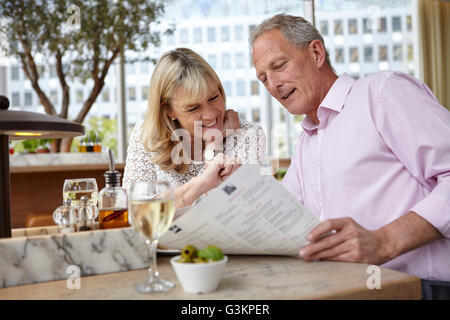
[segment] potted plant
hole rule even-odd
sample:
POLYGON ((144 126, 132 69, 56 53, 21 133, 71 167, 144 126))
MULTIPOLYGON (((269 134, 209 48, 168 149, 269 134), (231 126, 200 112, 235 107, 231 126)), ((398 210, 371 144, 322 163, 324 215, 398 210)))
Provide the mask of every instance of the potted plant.
POLYGON ((52 140, 53 139, 33 139, 31 140, 23 140, 18 143, 15 145, 15 149, 17 149, 17 151, 22 151, 22 153, 28 153, 32 154, 37 153, 49 153, 50 151, 50 144, 52 140))
POLYGON ((21 143, 23 147, 24 153, 28 153, 33 154, 37 152, 38 146, 38 140, 23 140, 21 143))
POLYGON ((38 146, 36 152, 39 153, 49 153, 50 151, 50 144, 52 140, 50 139, 39 139, 38 142, 38 146))

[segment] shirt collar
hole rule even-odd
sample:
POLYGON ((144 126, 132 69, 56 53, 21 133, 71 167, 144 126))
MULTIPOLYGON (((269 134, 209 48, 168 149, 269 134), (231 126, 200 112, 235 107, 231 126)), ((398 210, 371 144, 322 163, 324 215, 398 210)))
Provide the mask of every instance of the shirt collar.
POLYGON ((317 128, 326 126, 326 121, 331 110, 337 112, 341 112, 344 106, 345 101, 355 81, 355 80, 345 73, 343 73, 334 83, 327 93, 325 97, 320 104, 317 113, 320 123, 321 124, 317 125, 311 120, 306 116, 302 122, 302 126, 305 131, 310 134, 317 128))

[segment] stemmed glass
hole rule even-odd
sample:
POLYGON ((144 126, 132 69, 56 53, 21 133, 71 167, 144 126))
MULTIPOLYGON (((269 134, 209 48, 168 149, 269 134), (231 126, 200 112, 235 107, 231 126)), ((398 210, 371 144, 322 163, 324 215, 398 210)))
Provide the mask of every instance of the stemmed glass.
POLYGON ((157 182, 149 181, 139 181, 132 184, 129 194, 129 212, 132 218, 133 226, 146 238, 146 242, 149 248, 150 267, 149 268, 149 277, 147 282, 140 284, 135 287, 136 291, 143 293, 156 292, 168 292, 176 285, 160 277, 157 267, 156 254, 158 243, 160 238, 168 229, 172 223, 175 210, 174 194, 168 182, 162 181, 157 182))
POLYGON ((63 199, 71 198, 71 205, 78 206, 82 203, 80 201, 82 196, 87 196, 91 205, 96 206, 98 197, 98 187, 95 178, 84 178, 80 179, 65 179, 63 187, 63 199))

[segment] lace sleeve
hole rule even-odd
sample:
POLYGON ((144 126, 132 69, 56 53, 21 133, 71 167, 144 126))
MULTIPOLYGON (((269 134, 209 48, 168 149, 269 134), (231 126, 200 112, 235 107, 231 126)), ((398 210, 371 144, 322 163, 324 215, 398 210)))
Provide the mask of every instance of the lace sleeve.
POLYGON ((141 119, 135 126, 132 133, 127 151, 127 155, 123 179, 122 187, 129 191, 130 186, 133 182, 142 180, 149 181, 156 181, 156 169, 154 164, 150 161, 151 155, 148 151, 145 150, 143 146, 141 141, 141 137, 142 125, 143 121, 141 119))
POLYGON ((241 159, 243 163, 264 165, 266 153, 266 138, 264 130, 258 125, 241 120, 241 128, 237 130, 234 134, 227 138, 226 147, 228 155, 241 159))

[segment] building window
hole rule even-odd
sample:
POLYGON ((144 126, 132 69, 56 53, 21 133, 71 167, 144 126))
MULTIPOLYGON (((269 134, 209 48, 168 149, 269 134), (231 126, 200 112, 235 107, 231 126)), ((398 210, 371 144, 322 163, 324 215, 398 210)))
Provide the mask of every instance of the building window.
POLYGON ((244 38, 243 33, 243 26, 241 25, 236 25, 235 28, 235 41, 243 41, 244 38))
POLYGON ((259 95, 259 81, 257 81, 253 80, 252 82, 251 80, 251 95, 259 95))
POLYGON ((232 96, 232 86, 230 81, 225 81, 222 83, 225 93, 226 96, 232 96))
POLYGON ((396 61, 403 61, 403 48, 402 44, 394 44, 393 47, 393 60, 396 61))
POLYGON ((12 95, 12 99, 11 103, 13 107, 17 107, 21 105, 20 100, 20 93, 18 92, 13 92, 12 95))
POLYGON ((343 35, 343 21, 341 20, 335 20, 334 23, 334 34, 337 35, 343 35))
POLYGON ((229 27, 227 26, 222 26, 221 29, 221 41, 226 42, 230 40, 229 35, 229 27))
POLYGON ((40 65, 37 65, 36 67, 38 75, 43 78, 45 75, 45 70, 44 66, 40 65))
POLYGON ((370 18, 363 18, 362 22, 363 24, 363 32, 364 34, 371 33, 372 33, 371 22, 369 19, 370 18))
POLYGON ((255 122, 259 123, 260 121, 260 110, 258 109, 252 109, 252 121, 255 122))
POLYGON ((84 98, 83 95, 83 90, 81 89, 77 89, 76 92, 76 102, 79 103, 83 103, 84 98))
POLYGON ((207 30, 207 38, 208 42, 215 42, 216 40, 215 28, 213 27, 209 27, 207 30))
POLYGON ((335 62, 338 63, 343 63, 345 62, 344 55, 344 49, 342 48, 335 48, 335 62))
POLYGON ((244 57, 244 53, 236 53, 235 56, 235 65, 237 69, 241 69, 245 67, 244 62, 245 58, 244 57))
POLYGON ((24 105, 27 106, 32 106, 33 102, 31 101, 33 101, 32 96, 32 92, 28 91, 27 90, 24 94, 24 105))
POLYGON ((249 32, 249 37, 251 35, 253 31, 256 27, 256 25, 249 25, 249 30, 248 28, 249 32))
POLYGON ((200 28, 195 28, 194 31, 194 43, 201 43, 202 41, 202 29, 200 28))
POLYGON ((183 44, 187 44, 188 42, 188 30, 186 29, 181 29, 180 32, 180 43, 183 44))
POLYGON ((227 70, 231 69, 231 58, 229 53, 223 53, 222 56, 222 69, 227 70))
POLYGON ((371 47, 364 47, 364 62, 373 62, 373 47, 369 46, 371 47))
POLYGON ((57 72, 56 67, 55 65, 51 65, 50 68, 50 78, 56 78, 57 76, 57 72))
POLYGON ((149 72, 149 63, 145 61, 141 63, 141 68, 140 72, 143 74, 148 74, 149 72))
POLYGON ((387 61, 388 59, 388 49, 386 45, 383 45, 378 47, 378 51, 379 61, 387 61))
POLYGON ((406 30, 410 32, 411 30, 412 32, 412 17, 411 15, 407 15, 406 18, 406 30))
POLYGON ((351 34, 356 34, 358 33, 357 20, 358 19, 349 19, 348 22, 348 33, 351 34))
POLYGON ((245 96, 246 92, 245 87, 245 81, 243 80, 237 80, 236 83, 236 95, 239 96, 245 96))
POLYGON ((131 101, 136 101, 136 88, 134 87, 129 87, 128 90, 128 100, 131 101))
POLYGON ((321 22, 320 20, 319 26, 321 35, 326 35, 324 36, 328 35, 328 21, 324 20, 322 20, 321 22))
POLYGON ((175 37, 173 33, 172 34, 168 34, 166 40, 167 38, 167 44, 170 45, 174 45, 175 43, 175 37))
POLYGON ((50 93, 50 100, 53 105, 59 104, 58 103, 58 94, 56 90, 51 90, 50 93))
POLYGON ((133 63, 130 63, 126 64, 126 73, 129 74, 135 74, 136 72, 135 64, 133 63))
POLYGON ((148 100, 149 89, 148 86, 143 86, 141 89, 142 100, 144 100, 144 101, 148 100))
POLYGON ((359 52, 358 47, 351 47, 350 49, 349 47, 350 61, 351 62, 359 62, 359 52))
POLYGON ((378 21, 378 32, 381 33, 386 33, 387 31, 387 26, 386 17, 380 17, 378 21))
POLYGON ((110 93, 109 88, 104 88, 102 91, 102 101, 105 102, 109 102, 110 100, 110 93))
POLYGON ((20 80, 20 71, 19 66, 12 66, 11 69, 11 80, 20 80))
POLYGON ((208 54, 207 60, 210 65, 213 69, 216 69, 217 67, 217 59, 215 54, 210 54, 209 56, 208 54))
POLYGON ((414 55, 413 46, 412 44, 408 44, 407 49, 407 60, 409 61, 413 61, 414 59, 414 55))
POLYGON ((402 30, 401 25, 401 17, 399 16, 395 16, 393 17, 392 18, 392 31, 395 32, 400 32, 402 30))

